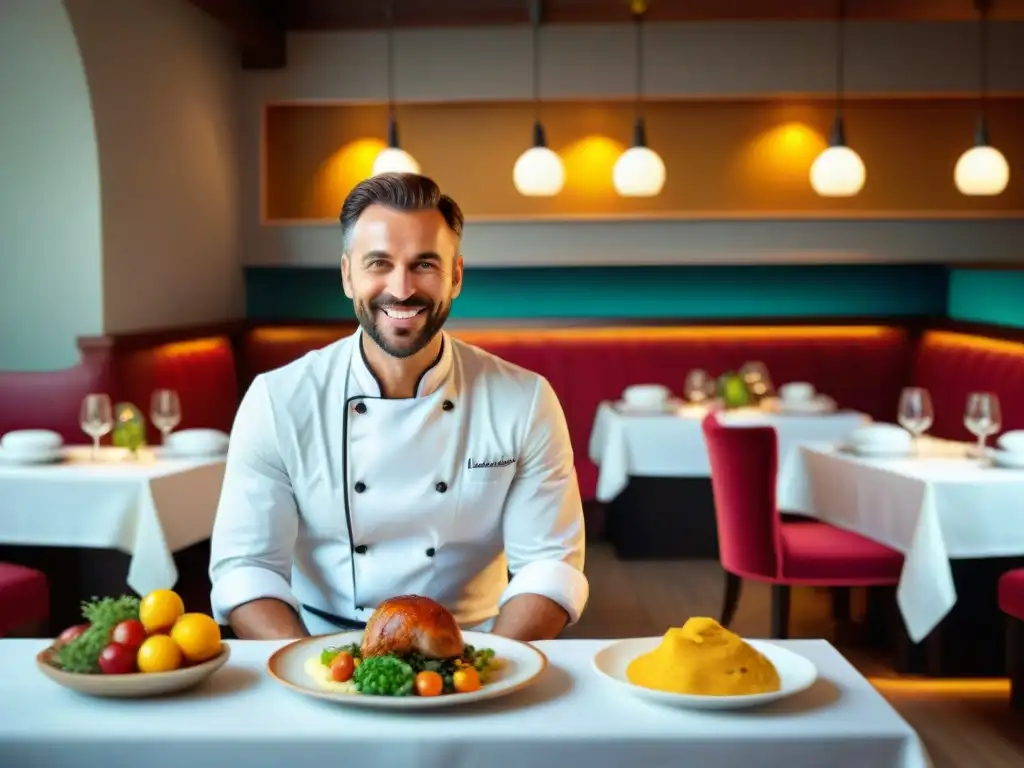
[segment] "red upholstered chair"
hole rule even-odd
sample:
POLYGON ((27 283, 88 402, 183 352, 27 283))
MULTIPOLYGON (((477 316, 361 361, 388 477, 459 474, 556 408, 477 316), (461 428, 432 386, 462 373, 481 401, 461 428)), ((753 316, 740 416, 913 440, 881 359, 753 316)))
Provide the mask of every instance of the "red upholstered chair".
POLYGON ((40 626, 49 618, 49 591, 47 578, 42 572, 24 566, 0 562, 0 638, 16 630, 38 627, 39 631, 45 631, 45 627, 40 626))
POLYGON ((1024 709, 1024 568, 1019 568, 1007 572, 1001 576, 998 585, 998 602, 1000 608, 1007 616, 1006 664, 1011 687, 1010 706, 1014 709, 1024 709))
POLYGON ((788 637, 790 586, 849 587, 896 585, 903 566, 903 554, 859 535, 818 521, 787 522, 782 520, 776 505, 778 454, 776 432, 771 426, 724 426, 714 413, 709 413, 702 424, 710 462, 721 563, 726 573, 726 591, 721 620, 725 627, 731 622, 738 604, 743 578, 772 584, 772 638, 788 637))

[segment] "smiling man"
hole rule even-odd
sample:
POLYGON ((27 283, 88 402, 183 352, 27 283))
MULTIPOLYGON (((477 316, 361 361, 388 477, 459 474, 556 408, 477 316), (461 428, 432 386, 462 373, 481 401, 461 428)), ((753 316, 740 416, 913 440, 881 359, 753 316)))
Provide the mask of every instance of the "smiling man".
POLYGON ((580 617, 590 593, 583 571, 585 543, 582 508, 565 419, 555 393, 544 378, 449 336, 442 329, 463 283, 462 210, 427 177, 411 174, 380 174, 361 183, 347 196, 341 212, 342 282, 360 324, 355 334, 256 378, 242 400, 232 433, 225 478, 213 533, 210 571, 214 616, 243 639, 276 639, 362 628, 380 601, 401 594, 425 595, 447 606, 465 629, 485 630, 524 641, 552 638, 580 617))

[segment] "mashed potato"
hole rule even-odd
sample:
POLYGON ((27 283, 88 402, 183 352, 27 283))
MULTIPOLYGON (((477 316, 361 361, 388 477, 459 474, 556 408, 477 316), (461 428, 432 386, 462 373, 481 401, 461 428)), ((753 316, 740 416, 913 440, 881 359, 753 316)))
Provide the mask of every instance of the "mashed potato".
POLYGON ((634 659, 627 667, 626 674, 629 681, 638 686, 681 694, 723 696, 749 695, 777 691, 781 686, 779 675, 772 662, 735 634, 724 628, 712 618, 696 618, 689 619, 682 628, 669 628, 657 648, 634 659))
POLYGON ((359 693, 358 689, 353 679, 345 682, 338 682, 331 679, 329 667, 322 665, 319 652, 317 655, 309 658, 304 666, 304 671, 311 678, 322 688, 333 692, 355 694, 359 693))

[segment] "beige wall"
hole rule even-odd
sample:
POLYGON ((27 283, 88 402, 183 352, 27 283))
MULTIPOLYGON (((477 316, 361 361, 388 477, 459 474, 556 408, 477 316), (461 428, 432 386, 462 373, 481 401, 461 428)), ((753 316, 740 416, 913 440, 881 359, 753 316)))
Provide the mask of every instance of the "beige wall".
MULTIPOLYGON (((1024 221, 784 221, 758 221, 470 223, 464 244, 474 266, 618 264, 1021 260, 1024 221)), ((259 175, 261 108, 267 101, 324 100, 347 102, 380 101, 386 94, 385 46, 382 32, 290 34, 286 70, 243 72, 241 110, 243 257, 247 265, 328 266, 337 263, 338 237, 334 225, 264 226, 260 223, 259 175)), ((653 24, 649 29, 646 62, 647 92, 654 97, 829 95, 834 91, 834 26, 827 23, 739 23, 653 24)), ((401 101, 519 100, 531 97, 530 29, 516 28, 401 30, 396 36, 396 91, 401 101)), ((859 23, 848 25, 847 87, 857 94, 967 93, 976 86, 976 28, 970 24, 859 23)), ((548 27, 542 34, 542 96, 549 99, 630 98, 634 79, 630 25, 548 27)), ((1024 24, 999 24, 992 29, 992 87, 1000 91, 1024 92, 1024 24)), ((523 125, 523 147, 529 146, 530 125, 523 125)), ((856 141, 856 125, 848 126, 851 143, 856 141)))
POLYGON ((182 0, 66 0, 82 53, 91 92, 99 146, 103 213, 103 331, 113 333, 235 318, 242 312, 242 285, 239 258, 238 178, 236 82, 240 72, 236 50, 216 23, 182 0))
POLYGON ((98 155, 86 78, 70 22, 60 0, 3 0, 0 4, 0 369, 53 369, 72 365, 78 358, 75 335, 100 333, 103 320, 101 224, 98 155))

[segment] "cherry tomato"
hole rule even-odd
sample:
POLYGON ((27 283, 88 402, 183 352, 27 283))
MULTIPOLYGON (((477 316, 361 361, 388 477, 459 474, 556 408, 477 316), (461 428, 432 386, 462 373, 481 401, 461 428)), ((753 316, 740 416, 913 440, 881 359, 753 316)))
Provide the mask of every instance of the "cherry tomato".
POLYGON ((441 694, 443 687, 443 679, 440 674, 434 671, 425 670, 418 673, 415 680, 417 691, 420 696, 436 696, 441 694))
POLYGON ((330 668, 330 676, 332 681, 339 682, 346 682, 351 679, 354 671, 354 664, 353 657, 347 652, 341 652, 331 661, 330 668))
POLYGON ((98 663, 102 672, 109 675, 118 674, 129 674, 135 671, 136 654, 135 650, 119 643, 113 641, 101 651, 98 658, 98 663))
POLYGON ((133 649, 138 649, 146 639, 147 634, 143 625, 139 620, 132 619, 123 621, 116 625, 111 633, 110 640, 133 649))
POLYGON ((474 667, 470 666, 465 666, 458 669, 453 675, 453 686, 457 692, 466 693, 479 690, 481 686, 479 675, 474 667))
POLYGON ((81 635, 90 625, 87 623, 72 626, 64 630, 57 639, 55 645, 62 646, 72 641, 81 635))

